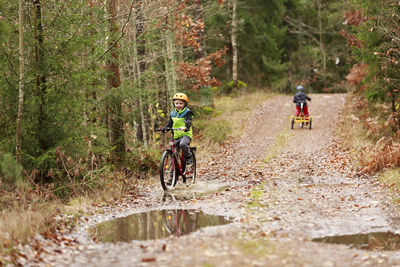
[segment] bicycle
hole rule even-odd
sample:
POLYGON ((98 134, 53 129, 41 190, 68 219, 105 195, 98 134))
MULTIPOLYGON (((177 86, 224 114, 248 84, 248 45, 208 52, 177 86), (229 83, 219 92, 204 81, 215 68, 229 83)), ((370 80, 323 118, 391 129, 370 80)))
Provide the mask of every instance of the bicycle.
POLYGON ((181 149, 175 144, 175 140, 173 138, 173 131, 182 131, 181 129, 173 128, 166 128, 162 129, 156 129, 155 131, 165 132, 171 130, 172 132, 172 139, 169 143, 170 147, 165 150, 162 156, 160 164, 160 179, 163 190, 166 191, 173 189, 176 185, 180 175, 182 177, 183 183, 190 185, 195 183, 196 175, 196 160, 195 155, 196 147, 190 147, 190 151, 192 152, 192 164, 186 166, 185 171, 183 171, 183 152, 179 150, 181 149))
POLYGON ((200 228, 198 220, 200 212, 195 210, 173 209, 175 210, 162 210, 162 218, 164 227, 168 233, 172 235, 179 236, 187 234, 194 232, 200 228))
POLYGON ((300 127, 303 128, 304 124, 309 125, 309 128, 311 131, 312 127, 312 122, 313 118, 312 116, 306 117, 304 114, 304 102, 300 103, 300 114, 297 116, 290 116, 291 125, 291 129, 293 129, 295 123, 300 123, 300 127))

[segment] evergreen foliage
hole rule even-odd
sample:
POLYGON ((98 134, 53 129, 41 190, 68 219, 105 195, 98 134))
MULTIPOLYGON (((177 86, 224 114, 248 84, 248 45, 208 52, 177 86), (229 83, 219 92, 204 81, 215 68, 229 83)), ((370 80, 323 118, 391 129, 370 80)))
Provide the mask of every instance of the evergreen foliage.
POLYGON ((357 61, 368 65, 368 72, 363 82, 367 85, 365 93, 368 100, 374 102, 392 102, 392 108, 395 112, 400 82, 399 65, 400 55, 399 51, 400 47, 400 21, 400 5, 395 1, 366 1, 352 0, 352 9, 346 14, 350 32, 352 34, 348 36, 349 40, 356 40, 351 43, 354 56, 357 61))

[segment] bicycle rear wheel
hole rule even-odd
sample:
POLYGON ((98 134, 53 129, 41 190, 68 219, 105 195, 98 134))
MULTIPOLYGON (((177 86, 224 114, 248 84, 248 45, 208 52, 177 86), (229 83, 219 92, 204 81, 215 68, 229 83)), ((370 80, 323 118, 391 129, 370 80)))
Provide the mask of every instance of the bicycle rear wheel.
POLYGON ((186 170, 185 175, 187 185, 191 185, 195 183, 196 177, 196 159, 195 154, 192 149, 192 162, 193 164, 186 166, 186 170))
POLYGON ((177 182, 178 172, 176 161, 172 152, 172 151, 168 150, 163 153, 161 160, 160 169, 160 180, 164 191, 170 190, 174 188, 177 182))

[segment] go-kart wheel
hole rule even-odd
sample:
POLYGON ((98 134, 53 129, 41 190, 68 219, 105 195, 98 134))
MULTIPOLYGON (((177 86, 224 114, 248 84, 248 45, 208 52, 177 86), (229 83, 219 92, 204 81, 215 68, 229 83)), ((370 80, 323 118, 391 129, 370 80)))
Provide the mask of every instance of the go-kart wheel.
POLYGON ((291 129, 295 128, 294 127, 294 118, 292 118, 291 121, 291 129))
POLYGON ((311 131, 312 127, 312 118, 310 118, 309 121, 309 128, 311 131))

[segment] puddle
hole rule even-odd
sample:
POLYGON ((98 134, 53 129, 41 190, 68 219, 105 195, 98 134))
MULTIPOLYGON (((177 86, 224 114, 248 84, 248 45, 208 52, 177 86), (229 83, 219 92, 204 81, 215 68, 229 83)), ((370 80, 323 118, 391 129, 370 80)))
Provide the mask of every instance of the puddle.
POLYGON ((336 244, 341 244, 348 245, 352 248, 368 250, 380 251, 384 250, 391 251, 395 251, 400 249, 400 235, 389 232, 373 232, 375 233, 359 234, 353 235, 331 236, 319 238, 312 239, 312 241, 336 244))
POLYGON ((103 242, 129 242, 133 240, 145 240, 162 239, 172 235, 179 236, 188 234, 204 227, 222 225, 230 223, 231 221, 222 216, 217 216, 206 214, 198 210, 192 209, 185 210, 183 209, 172 209, 170 210, 157 210, 133 214, 129 216, 97 224, 94 228, 89 229, 89 233, 96 238, 96 240, 103 242))

